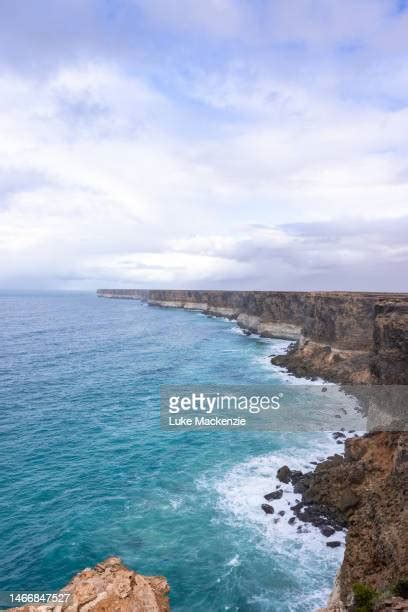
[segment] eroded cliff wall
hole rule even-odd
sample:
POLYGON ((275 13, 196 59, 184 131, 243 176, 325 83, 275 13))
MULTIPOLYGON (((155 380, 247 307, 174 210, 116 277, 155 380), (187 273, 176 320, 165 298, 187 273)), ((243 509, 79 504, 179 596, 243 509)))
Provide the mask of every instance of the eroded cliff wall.
POLYGON ((296 340, 297 344, 286 355, 275 358, 275 363, 286 367, 301 376, 320 376, 334 381, 353 383, 384 382, 398 384, 408 380, 407 360, 408 356, 408 294, 328 292, 219 291, 193 290, 168 290, 106 289, 97 291, 100 297, 139 299, 145 300, 151 305, 200 310, 210 315, 235 318, 240 326, 263 336, 296 340))

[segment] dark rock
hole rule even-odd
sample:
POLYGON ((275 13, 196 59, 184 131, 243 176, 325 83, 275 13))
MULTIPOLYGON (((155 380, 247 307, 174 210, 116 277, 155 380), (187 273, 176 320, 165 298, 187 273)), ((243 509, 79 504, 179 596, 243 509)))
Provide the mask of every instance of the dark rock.
POLYGON ((291 481, 294 486, 298 481, 301 477, 302 479, 303 474, 301 471, 297 470, 293 470, 292 472, 291 470, 291 481))
POLYGON ((274 509, 271 505, 263 503, 261 507, 263 507, 262 508, 266 514, 272 514, 274 513, 274 509))
POLYGON ((277 490, 265 495, 264 497, 267 501, 280 499, 283 495, 283 491, 280 489, 281 490, 277 490))
POLYGON ((338 431, 333 433, 333 438, 337 440, 337 439, 341 438, 345 438, 346 437, 344 433, 342 431, 338 431))
MULTIPOLYGON (((294 485, 294 493, 298 493, 303 495, 309 488, 310 487, 313 474, 312 472, 309 472, 305 474, 300 476, 296 481, 294 485)), ((293 478, 292 481, 293 483, 293 478)))
POLYGON ((341 542, 339 541, 328 541, 330 542, 326 542, 326 546, 327 546, 331 548, 335 548, 341 546, 341 542))
POLYGON ((288 520, 288 524, 293 525, 295 523, 296 519, 296 517, 292 517, 288 520))
POLYGON ((283 510, 279 511, 278 513, 280 516, 284 516, 285 515, 285 511, 283 510))
POLYGON ((320 531, 325 537, 329 537, 331 536, 335 533, 335 529, 332 527, 328 525, 323 525, 320 527, 320 531))
POLYGON ((278 469, 277 474, 277 479, 281 482, 287 484, 290 482, 291 478, 291 471, 287 465, 285 465, 278 469))

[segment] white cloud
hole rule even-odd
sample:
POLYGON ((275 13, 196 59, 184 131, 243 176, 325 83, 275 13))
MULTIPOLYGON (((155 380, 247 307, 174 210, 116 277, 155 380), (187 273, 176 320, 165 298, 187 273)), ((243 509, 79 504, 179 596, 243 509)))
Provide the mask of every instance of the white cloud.
MULTIPOLYGON (((267 11, 243 1, 213 0, 209 3, 135 0, 155 36, 174 37, 177 42, 159 63, 143 54, 133 63, 120 57, 64 58, 44 75, 7 66, 0 74, 0 262, 0 283, 8 286, 41 282, 50 286, 96 287, 103 279, 113 284, 222 285, 240 284, 305 286, 311 277, 328 287, 329 271, 345 289, 352 266, 358 279, 375 259, 379 269, 390 268, 389 282, 401 283, 393 269, 406 260, 406 249, 399 237, 393 244, 388 230, 369 224, 374 220, 398 220, 408 213, 408 105, 405 95, 408 72, 400 30, 406 16, 398 17, 381 2, 266 2, 267 11), (362 54, 344 61, 332 51, 355 38, 362 44, 362 54), (309 228, 326 221, 315 236, 300 236, 285 225, 307 223, 309 228), (345 230, 345 220, 370 236, 360 241, 345 230), (392 31, 399 40, 397 53, 390 57, 392 31), (213 62, 205 53, 216 49, 221 53, 213 62), (297 42, 302 50, 293 52, 290 45, 297 42), (341 228, 341 235, 332 240, 331 233, 341 228), (331 47, 330 54, 315 51, 331 47), (385 51, 377 63, 377 52, 385 51)), ((372 273, 366 276, 376 283, 380 280, 372 273)))

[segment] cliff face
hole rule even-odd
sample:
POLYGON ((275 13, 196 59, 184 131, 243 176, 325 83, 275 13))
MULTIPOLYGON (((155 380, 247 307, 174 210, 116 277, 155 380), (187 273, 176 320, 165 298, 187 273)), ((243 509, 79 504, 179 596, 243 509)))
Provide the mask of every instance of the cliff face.
POLYGON ((316 301, 316 307, 308 310, 300 342, 284 356, 276 358, 275 363, 282 365, 301 376, 310 375, 317 375, 336 382, 362 384, 366 383, 383 384, 408 384, 408 297, 404 295, 368 295, 350 294, 334 300, 329 296, 320 296, 316 301))
POLYGON ((348 440, 344 457, 337 456, 336 460, 330 459, 318 465, 309 482, 309 486, 302 499, 313 506, 322 504, 344 515, 348 529, 344 559, 336 580, 336 586, 326 612, 335 612, 353 609, 353 585, 362 584, 370 587, 380 594, 374 610, 408 610, 408 601, 392 599, 392 589, 402 581, 408 581, 408 438, 406 433, 386 433, 382 432, 348 440))
POLYGON ((97 289, 97 296, 100 297, 116 299, 133 299, 147 301, 149 294, 149 290, 139 289, 97 289))
POLYGON ((408 384, 408 302, 403 300, 395 302, 388 300, 376 305, 374 323, 373 350, 371 354, 370 365, 373 375, 378 382, 384 384, 408 384))
POLYGON ((305 305, 308 299, 308 294, 303 293, 232 291, 170 291, 150 290, 148 302, 153 305, 179 307, 193 309, 199 309, 210 315, 227 317, 236 319, 239 325, 253 332, 269 337, 277 337, 291 339, 299 339, 304 316, 305 305))
POLYGON ((60 593, 69 593, 70 597, 67 603, 43 606, 35 605, 29 605, 18 608, 9 609, 9 612, 42 612, 50 610, 57 612, 76 612, 80 610, 84 612, 136 612, 169 612, 169 606, 168 595, 169 589, 166 579, 162 577, 146 577, 127 569, 121 562, 120 558, 112 557, 92 569, 86 569, 77 574, 73 579, 60 593))
POLYGON ((358 384, 384 382, 388 384, 401 384, 408 379, 408 294, 394 294, 323 292, 216 291, 161 290, 97 290, 100 297, 142 299, 152 305, 200 310, 210 315, 234 318, 240 326, 263 336, 297 340, 296 345, 285 355, 274 358, 274 362, 301 376, 318 376, 338 382, 358 384))

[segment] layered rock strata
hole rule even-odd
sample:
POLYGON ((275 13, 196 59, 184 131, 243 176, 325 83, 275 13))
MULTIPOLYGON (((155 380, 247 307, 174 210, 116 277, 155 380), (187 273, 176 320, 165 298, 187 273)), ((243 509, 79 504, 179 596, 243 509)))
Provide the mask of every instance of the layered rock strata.
POLYGON ((318 376, 338 382, 363 384, 371 383, 402 384, 408 382, 408 294, 327 292, 218 291, 178 290, 102 289, 97 291, 99 297, 140 299, 156 306, 199 310, 213 316, 219 316, 235 319, 241 327, 263 336, 294 340, 294 344, 287 354, 275 358, 273 363, 287 368, 293 373, 303 376, 318 376))

